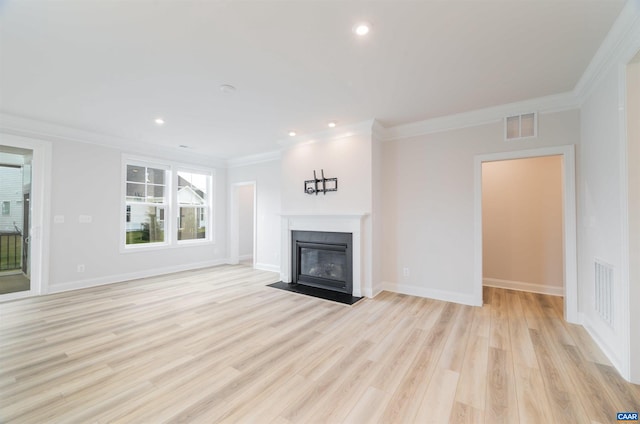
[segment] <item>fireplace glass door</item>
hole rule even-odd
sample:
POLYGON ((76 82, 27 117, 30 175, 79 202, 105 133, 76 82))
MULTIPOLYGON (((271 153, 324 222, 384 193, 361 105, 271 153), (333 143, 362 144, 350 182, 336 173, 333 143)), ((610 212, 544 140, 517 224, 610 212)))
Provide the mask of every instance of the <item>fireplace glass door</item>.
POLYGON ((292 283, 301 284, 351 294, 353 277, 352 264, 352 234, 348 233, 330 232, 292 231, 292 283))
POLYGON ((302 275, 339 281, 346 281, 346 246, 340 247, 321 245, 317 245, 301 243, 300 250, 300 272, 302 275))

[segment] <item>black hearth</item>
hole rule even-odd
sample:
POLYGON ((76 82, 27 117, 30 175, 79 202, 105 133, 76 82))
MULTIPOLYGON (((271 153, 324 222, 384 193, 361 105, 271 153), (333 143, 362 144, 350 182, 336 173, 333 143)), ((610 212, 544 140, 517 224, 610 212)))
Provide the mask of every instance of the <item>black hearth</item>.
POLYGON ((351 295, 353 283, 352 260, 352 233, 300 231, 292 231, 291 253, 292 257, 292 284, 302 285, 334 291, 351 295))

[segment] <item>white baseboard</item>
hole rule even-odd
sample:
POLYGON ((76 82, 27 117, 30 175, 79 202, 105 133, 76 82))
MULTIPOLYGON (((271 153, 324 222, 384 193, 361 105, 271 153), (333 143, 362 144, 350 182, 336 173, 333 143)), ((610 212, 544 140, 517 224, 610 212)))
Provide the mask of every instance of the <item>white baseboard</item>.
POLYGON ((240 255, 238 259, 240 260, 244 260, 251 259, 253 258, 253 254, 247 254, 243 255, 240 255))
POLYGON ((382 282, 381 284, 375 286, 372 290, 371 296, 369 296, 374 298, 383 291, 385 290, 386 283, 382 282))
POLYGON ((622 362, 616 353, 616 349, 612 349, 599 334, 595 326, 586 313, 580 311, 579 315, 581 324, 600 349, 605 355, 620 374, 624 378, 629 382, 630 376, 626 371, 625 367, 622 366, 622 362))
POLYGON ((549 286, 531 283, 515 281, 490 278, 483 278, 483 284, 486 286, 520 291, 524 291, 555 296, 564 296, 564 288, 556 286, 549 286))
POLYGON ((256 263, 254 267, 256 269, 260 270, 273 272, 280 273, 280 267, 276 265, 266 264, 260 263, 256 263))
POLYGON ((456 303, 473 306, 480 306, 474 300, 474 295, 442 290, 402 284, 398 284, 389 282, 383 282, 383 289, 387 291, 427 298, 444 301, 456 303))
POLYGON ((86 288, 132 280, 137 279, 150 277, 177 272, 192 270, 225 264, 229 261, 225 259, 215 260, 160 268, 156 268, 130 273, 113 275, 64 283, 56 284, 50 284, 44 294, 50 294, 86 288))

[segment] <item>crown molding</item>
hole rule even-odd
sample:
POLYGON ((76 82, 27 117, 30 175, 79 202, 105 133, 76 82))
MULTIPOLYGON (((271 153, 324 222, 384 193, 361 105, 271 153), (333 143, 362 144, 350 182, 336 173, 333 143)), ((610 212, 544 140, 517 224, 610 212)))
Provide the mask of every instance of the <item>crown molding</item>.
POLYGON ((382 139, 386 141, 395 140, 446 131, 482 125, 502 121, 505 117, 535 111, 539 113, 551 113, 580 108, 577 99, 571 91, 558 94, 511 103, 425 120, 386 128, 382 139))
POLYGON ((230 159, 226 161, 226 168, 234 168, 251 165, 280 160, 281 156, 280 150, 257 154, 244 156, 230 159))
POLYGON ((621 12, 590 62, 574 89, 574 94, 581 105, 585 102, 604 75, 616 64, 626 64, 640 49, 640 0, 627 0, 621 12))
POLYGON ((387 136, 387 128, 382 125, 378 120, 374 119, 372 125, 371 132, 373 141, 377 141, 384 140, 387 136))
POLYGON ((371 119, 372 120, 363 121, 353 124, 344 125, 331 129, 309 134, 303 134, 285 139, 278 140, 277 143, 284 150, 292 148, 298 145, 317 142, 336 140, 362 134, 371 135, 372 133, 375 120, 371 119))
POLYGON ((208 167, 222 168, 226 166, 226 161, 216 157, 206 156, 199 153, 160 146, 133 140, 65 126, 4 113, 0 113, 0 132, 3 133, 55 142, 60 141, 69 141, 95 145, 137 154, 161 156, 195 164, 204 165, 208 167))

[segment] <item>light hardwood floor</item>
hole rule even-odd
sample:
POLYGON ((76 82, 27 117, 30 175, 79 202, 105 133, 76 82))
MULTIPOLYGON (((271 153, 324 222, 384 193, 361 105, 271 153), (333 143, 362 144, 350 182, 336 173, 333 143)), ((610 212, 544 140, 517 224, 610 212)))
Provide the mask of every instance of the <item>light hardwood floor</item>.
POLYGON ((478 308, 384 292, 373 299, 365 299, 351 307, 264 287, 277 279, 277 275, 240 266, 222 266, 0 304, 0 423, 77 423, 244 422, 267 423, 347 422, 354 423, 458 423, 563 423, 614 422, 617 411, 639 411, 640 387, 624 382, 581 327, 563 322, 561 298, 497 289, 485 288, 485 307, 478 308))

